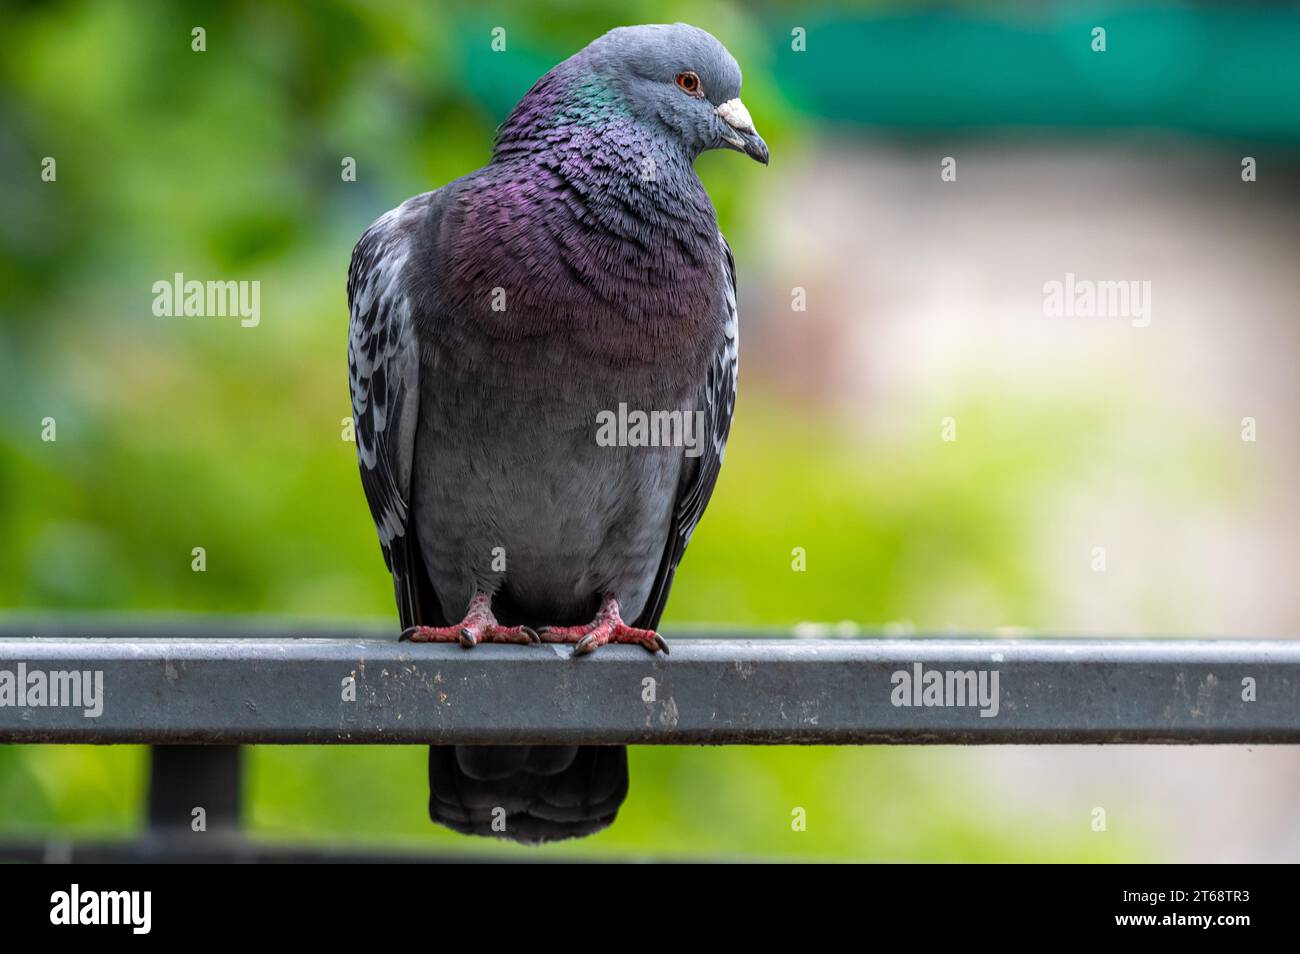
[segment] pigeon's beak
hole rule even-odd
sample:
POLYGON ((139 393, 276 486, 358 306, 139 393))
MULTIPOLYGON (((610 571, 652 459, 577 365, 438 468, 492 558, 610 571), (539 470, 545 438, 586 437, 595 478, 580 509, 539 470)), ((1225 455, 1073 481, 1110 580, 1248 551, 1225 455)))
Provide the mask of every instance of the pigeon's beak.
POLYGON ((738 97, 720 104, 714 111, 724 122, 721 135, 723 146, 742 152, 765 165, 769 162, 769 151, 767 145, 757 133, 747 108, 738 97))

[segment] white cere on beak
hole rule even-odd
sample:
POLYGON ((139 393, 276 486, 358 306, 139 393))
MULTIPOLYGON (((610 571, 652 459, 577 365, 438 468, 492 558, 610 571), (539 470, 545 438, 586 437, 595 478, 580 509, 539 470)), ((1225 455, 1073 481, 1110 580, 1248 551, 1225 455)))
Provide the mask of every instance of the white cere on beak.
POLYGON ((755 130, 751 116, 740 98, 734 98, 723 103, 716 108, 715 113, 731 127, 743 132, 755 133, 755 130))

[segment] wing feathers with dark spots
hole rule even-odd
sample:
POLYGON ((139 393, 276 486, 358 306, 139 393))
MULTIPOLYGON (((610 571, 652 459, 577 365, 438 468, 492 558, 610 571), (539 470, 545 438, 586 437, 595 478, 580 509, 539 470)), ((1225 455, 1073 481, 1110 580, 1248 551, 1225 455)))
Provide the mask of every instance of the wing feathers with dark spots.
POLYGON ((428 583, 409 524, 410 487, 419 398, 419 349, 412 322, 412 305, 402 278, 411 243, 403 218, 426 204, 423 195, 382 216, 364 233, 353 252, 348 278, 350 319, 348 349, 349 372, 358 459, 363 487, 378 533, 386 565, 392 571, 403 628, 418 623, 437 625, 428 614, 440 612, 436 599, 429 598, 428 583))

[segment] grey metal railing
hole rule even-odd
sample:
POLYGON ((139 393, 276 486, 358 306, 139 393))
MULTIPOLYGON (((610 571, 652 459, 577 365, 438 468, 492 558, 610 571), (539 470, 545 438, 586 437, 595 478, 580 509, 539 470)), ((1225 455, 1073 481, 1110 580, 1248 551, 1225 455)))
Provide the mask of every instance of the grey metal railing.
POLYGON ((1300 743, 1300 640, 890 638, 820 639, 669 636, 672 656, 653 656, 636 646, 612 646, 576 660, 565 646, 414 645, 368 632, 366 638, 290 636, 303 630, 286 625, 277 636, 239 637, 219 626, 203 633, 167 637, 145 627, 102 638, 86 627, 51 638, 0 634, 0 742, 253 744, 260 743, 849 744, 998 743, 1300 743), (16 686, 20 673, 30 685, 46 674, 46 695, 34 696, 29 684, 22 705, 4 695, 7 677, 16 686), (70 699, 76 683, 88 698, 70 699), (98 678, 103 698, 92 700, 98 678))
POLYGON ((576 660, 567 646, 477 646, 400 644, 390 629, 259 620, 153 621, 50 617, 0 621, 0 743, 153 743, 146 829, 130 841, 0 840, 0 860, 91 861, 466 860, 455 855, 339 853, 250 842, 240 833, 241 744, 267 743, 943 744, 948 743, 1300 743, 1300 640, 1000 638, 804 638, 752 632, 668 632, 672 656, 652 656, 636 646, 613 646, 576 660), (196 804, 208 811, 207 831, 195 834, 189 823, 196 804))

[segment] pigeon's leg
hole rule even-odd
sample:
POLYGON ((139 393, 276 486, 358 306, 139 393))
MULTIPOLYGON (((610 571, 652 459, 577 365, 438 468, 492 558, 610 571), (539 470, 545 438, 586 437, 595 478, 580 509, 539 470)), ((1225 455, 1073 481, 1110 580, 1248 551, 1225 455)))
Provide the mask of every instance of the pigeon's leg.
POLYGON ((661 649, 666 654, 670 651, 665 640, 655 631, 628 626, 622 620, 617 599, 612 595, 606 594, 595 619, 587 625, 572 627, 542 627, 537 631, 543 642, 560 643, 576 643, 574 655, 587 654, 608 643, 636 643, 653 653, 661 649))
POLYGON ((472 598, 465 617, 459 624, 443 627, 412 626, 401 634, 398 641, 425 642, 459 642, 466 648, 471 648, 481 642, 504 642, 525 644, 540 642, 538 634, 528 626, 503 626, 498 623, 491 609, 491 596, 479 592, 472 598))

